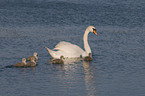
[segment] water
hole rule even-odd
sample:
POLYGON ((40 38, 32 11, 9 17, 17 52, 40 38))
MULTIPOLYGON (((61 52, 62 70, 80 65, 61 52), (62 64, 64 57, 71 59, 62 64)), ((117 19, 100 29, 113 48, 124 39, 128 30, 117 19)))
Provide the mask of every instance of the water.
POLYGON ((116 1, 110 0, 63 0, 11 0, 13 1, 5 0, 1 0, 0 3, 0 73, 0 96, 17 96, 15 95, 23 96, 70 96, 144 96, 145 94, 145 32, 145 12, 144 14, 145 6, 144 8, 145 0, 136 1, 138 0, 120 0, 116 1), (91 47, 93 56, 93 62, 85 62, 81 60, 73 62, 66 63, 65 65, 56 65, 49 62, 50 58, 51 58, 44 46, 52 48, 60 41, 67 41, 78 45, 83 49, 83 40, 82 42, 83 33, 88 25, 94 25, 97 29, 98 37, 93 34, 89 34, 89 43, 91 47), (38 66, 31 68, 23 68, 7 67, 21 61, 22 58, 30 56, 34 53, 32 52, 37 52, 39 57, 38 66))

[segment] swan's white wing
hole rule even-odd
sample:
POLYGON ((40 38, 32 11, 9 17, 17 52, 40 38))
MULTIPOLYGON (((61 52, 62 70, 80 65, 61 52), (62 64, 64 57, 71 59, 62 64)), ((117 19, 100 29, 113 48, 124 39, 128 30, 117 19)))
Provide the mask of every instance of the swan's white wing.
POLYGON ((55 47, 55 48, 66 45, 73 45, 71 43, 63 41, 59 42, 55 47))
POLYGON ((80 57, 80 54, 81 56, 83 52, 84 54, 84 50, 83 50, 78 46, 74 44, 72 44, 68 42, 63 41, 59 43, 58 43, 53 50, 58 50, 59 53, 63 53, 61 54, 65 57, 80 57))

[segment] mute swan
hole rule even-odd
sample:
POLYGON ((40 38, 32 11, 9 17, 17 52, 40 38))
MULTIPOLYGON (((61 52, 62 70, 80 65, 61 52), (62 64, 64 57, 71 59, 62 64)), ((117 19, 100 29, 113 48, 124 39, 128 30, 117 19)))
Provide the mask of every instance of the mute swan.
POLYGON ((89 32, 92 32, 97 35, 95 27, 91 26, 89 26, 89 28, 88 26, 86 30, 85 30, 83 38, 84 46, 85 51, 78 46, 74 44, 68 42, 62 41, 57 44, 54 49, 50 50, 49 48, 45 47, 48 51, 52 58, 60 58, 60 56, 63 56, 65 58, 69 58, 84 57, 89 56, 89 53, 93 53, 91 51, 91 49, 88 43, 88 36, 89 32))
POLYGON ((31 57, 32 59, 33 57, 36 62, 38 59, 37 54, 38 53, 34 52, 33 56, 30 56, 26 58, 28 59, 26 60, 31 61, 31 57))
POLYGON ((30 62, 27 63, 26 66, 31 67, 37 66, 36 65, 35 59, 36 58, 32 57, 30 62))
POLYGON ((26 64, 26 59, 24 58, 22 58, 22 62, 18 63, 17 63, 13 66, 18 67, 24 67, 26 64))

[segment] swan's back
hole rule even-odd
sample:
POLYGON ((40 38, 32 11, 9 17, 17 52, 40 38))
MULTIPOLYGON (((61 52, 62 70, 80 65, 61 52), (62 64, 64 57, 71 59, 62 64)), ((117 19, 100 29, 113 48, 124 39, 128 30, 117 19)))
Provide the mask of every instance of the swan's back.
POLYGON ((55 48, 66 45, 75 45, 71 43, 63 41, 62 41, 58 43, 55 47, 55 48))
POLYGON ((84 51, 85 50, 83 50, 78 46, 74 44, 68 42, 62 41, 58 43, 53 50, 57 50, 63 53, 62 55, 65 57, 80 57, 80 54, 81 56, 84 51))

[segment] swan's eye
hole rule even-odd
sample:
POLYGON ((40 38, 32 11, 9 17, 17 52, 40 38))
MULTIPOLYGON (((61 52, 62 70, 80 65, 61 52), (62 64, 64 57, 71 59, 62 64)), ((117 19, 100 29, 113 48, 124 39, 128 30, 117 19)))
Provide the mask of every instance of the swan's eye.
POLYGON ((93 31, 96 31, 95 27, 94 29, 93 27, 93 31))

